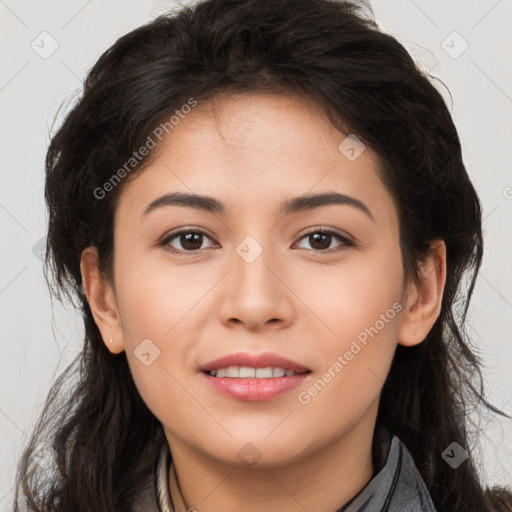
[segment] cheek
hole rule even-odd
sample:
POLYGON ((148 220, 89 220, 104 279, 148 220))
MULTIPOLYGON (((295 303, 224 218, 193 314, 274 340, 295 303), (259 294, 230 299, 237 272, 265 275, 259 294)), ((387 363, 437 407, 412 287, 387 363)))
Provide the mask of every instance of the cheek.
POLYGON ((331 265, 318 265, 313 272, 304 270, 294 284, 294 288, 299 296, 304 298, 304 303, 317 317, 318 329, 324 340, 333 342, 339 348, 345 343, 376 324, 379 331, 386 336, 390 334, 389 329, 399 307, 392 305, 401 300, 402 292, 403 271, 400 252, 392 246, 389 251, 374 251, 363 254, 356 254, 345 261, 331 265), (380 320, 384 314, 385 326, 380 320))
POLYGON ((297 400, 303 411, 304 421, 318 423, 313 418, 322 418, 326 425, 323 434, 327 437, 349 429, 357 423, 378 400, 389 370, 397 344, 398 320, 402 306, 397 302, 391 303, 386 300, 380 302, 376 300, 373 304, 365 303, 352 303, 350 309, 347 305, 345 318, 341 317, 334 325, 336 336, 326 337, 320 341, 324 364, 318 370, 311 382, 297 393, 297 400))
POLYGON ((184 370, 193 364, 190 349, 202 328, 199 324, 208 316, 205 310, 206 301, 201 301, 214 282, 211 272, 207 275, 195 272, 190 267, 153 264, 150 258, 137 260, 136 255, 132 250, 130 259, 118 258, 116 270, 116 286, 117 302, 123 328, 124 348, 135 384, 143 400, 156 417, 163 423, 171 423, 175 410, 193 410, 197 406, 184 389, 189 389, 192 376, 184 370))
POLYGON ((201 298, 211 286, 207 286, 209 280, 191 267, 170 264, 164 260, 150 257, 141 258, 119 259, 117 271, 119 277, 116 281, 116 287, 118 306, 123 324, 126 328, 125 334, 130 343, 139 343, 144 337, 162 341, 172 336, 174 330, 179 330, 190 321, 201 298))
POLYGON ((318 349, 322 352, 323 367, 318 369, 318 377, 298 398, 299 402, 312 412, 329 416, 335 423, 357 417, 377 399, 386 378, 396 348, 400 314, 404 306, 400 303, 403 274, 400 252, 393 250, 386 254, 371 255, 350 266, 326 269, 305 281, 304 293, 308 290, 308 304, 322 321, 319 325, 318 349))

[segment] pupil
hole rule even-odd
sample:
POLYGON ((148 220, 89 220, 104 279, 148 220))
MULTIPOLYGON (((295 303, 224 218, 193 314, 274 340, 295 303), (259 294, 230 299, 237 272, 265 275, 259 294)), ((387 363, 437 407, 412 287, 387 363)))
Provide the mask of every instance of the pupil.
MULTIPOLYGON (((195 242, 192 240, 196 237, 198 238, 202 236, 202 235, 195 233, 191 233, 184 235, 185 239, 185 243, 182 243, 182 246, 189 249, 194 250, 199 248, 197 247, 195 247, 194 244, 195 243, 197 244, 197 238, 195 242)), ((200 247, 201 243, 199 246, 200 247)))
MULTIPOLYGON (((316 233, 309 236, 312 237, 314 241, 312 244, 310 240, 310 242, 312 247, 314 248, 321 249, 325 249, 329 247, 330 243, 330 239, 331 235, 327 234, 320 233, 316 233), (328 242, 325 247, 315 247, 315 244, 317 244, 319 240, 318 241, 319 238, 328 239, 328 242)), ((319 245, 322 245, 321 241, 319 245)))

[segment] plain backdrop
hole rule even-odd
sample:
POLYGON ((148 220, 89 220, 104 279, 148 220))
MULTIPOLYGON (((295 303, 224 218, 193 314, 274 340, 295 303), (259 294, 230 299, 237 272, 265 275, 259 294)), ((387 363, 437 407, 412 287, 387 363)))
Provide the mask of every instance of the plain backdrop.
MULTIPOLYGON (((51 301, 42 273, 41 252, 44 248, 46 217, 43 195, 44 177, 44 159, 53 120, 61 103, 66 100, 65 112, 79 91, 85 74, 99 57, 118 37, 176 5, 169 1, 73 1, 26 1, 0 0, 0 69, 1 149, 0 219, 1 233, 0 298, 1 317, 0 400, 0 511, 11 510, 15 469, 23 447, 41 409, 52 381, 77 353, 82 343, 81 319, 71 310, 51 301)), ((466 166, 480 196, 484 211, 485 254, 469 316, 469 325, 475 344, 482 359, 487 392, 492 403, 512 416, 512 268, 511 264, 512 176, 510 165, 512 158, 512 70, 510 63, 512 4, 511 0, 379 0, 371 3, 380 26, 399 39, 423 68, 442 80, 452 95, 441 85, 437 85, 448 102, 462 141, 466 166)), ((512 472, 512 420, 493 421, 486 417, 476 450, 481 446, 484 476, 489 484, 510 484, 512 472)), ((57 124, 62 118, 62 110, 57 117, 57 124)))

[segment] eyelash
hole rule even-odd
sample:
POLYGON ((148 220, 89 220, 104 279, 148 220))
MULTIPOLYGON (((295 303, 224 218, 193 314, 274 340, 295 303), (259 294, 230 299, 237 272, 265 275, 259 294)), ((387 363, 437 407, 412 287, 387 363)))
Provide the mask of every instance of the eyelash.
MULTIPOLYGON (((319 250, 311 249, 305 249, 320 254, 322 254, 338 252, 344 248, 352 247, 356 244, 341 233, 335 230, 327 228, 326 229, 316 228, 302 235, 299 241, 312 234, 319 233, 332 236, 338 239, 342 244, 332 249, 319 250)), ((168 247, 170 241, 184 234, 195 234, 202 235, 210 239, 212 238, 204 231, 196 229, 185 229, 172 233, 163 239, 158 245, 165 248, 168 251, 175 254, 187 254, 194 255, 200 253, 203 249, 199 249, 194 251, 178 250, 168 247)))

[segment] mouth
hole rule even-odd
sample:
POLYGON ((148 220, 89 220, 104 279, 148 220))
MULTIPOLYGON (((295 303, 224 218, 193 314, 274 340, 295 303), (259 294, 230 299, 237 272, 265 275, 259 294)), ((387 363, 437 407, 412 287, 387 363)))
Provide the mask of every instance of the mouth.
POLYGON ((308 368, 292 360, 278 354, 267 352, 257 354, 253 354, 245 352, 236 352, 220 357, 201 366, 199 370, 210 372, 212 376, 236 378, 270 378, 274 376, 279 377, 290 375, 291 371, 298 373, 303 373, 311 370, 308 368))
POLYGON ((238 400, 249 401, 262 401, 274 399, 299 386, 305 381, 312 372, 307 368, 296 362, 273 353, 265 353, 256 355, 245 353, 236 353, 222 357, 204 365, 200 369, 210 389, 226 397, 238 400))
POLYGON ((283 367, 269 367, 259 368, 244 366, 227 366, 229 367, 220 368, 216 370, 206 370, 204 372, 213 377, 219 378, 250 379, 267 379, 279 377, 289 377, 306 373, 310 373, 310 370, 305 369, 296 371, 291 369, 287 369, 283 367))

